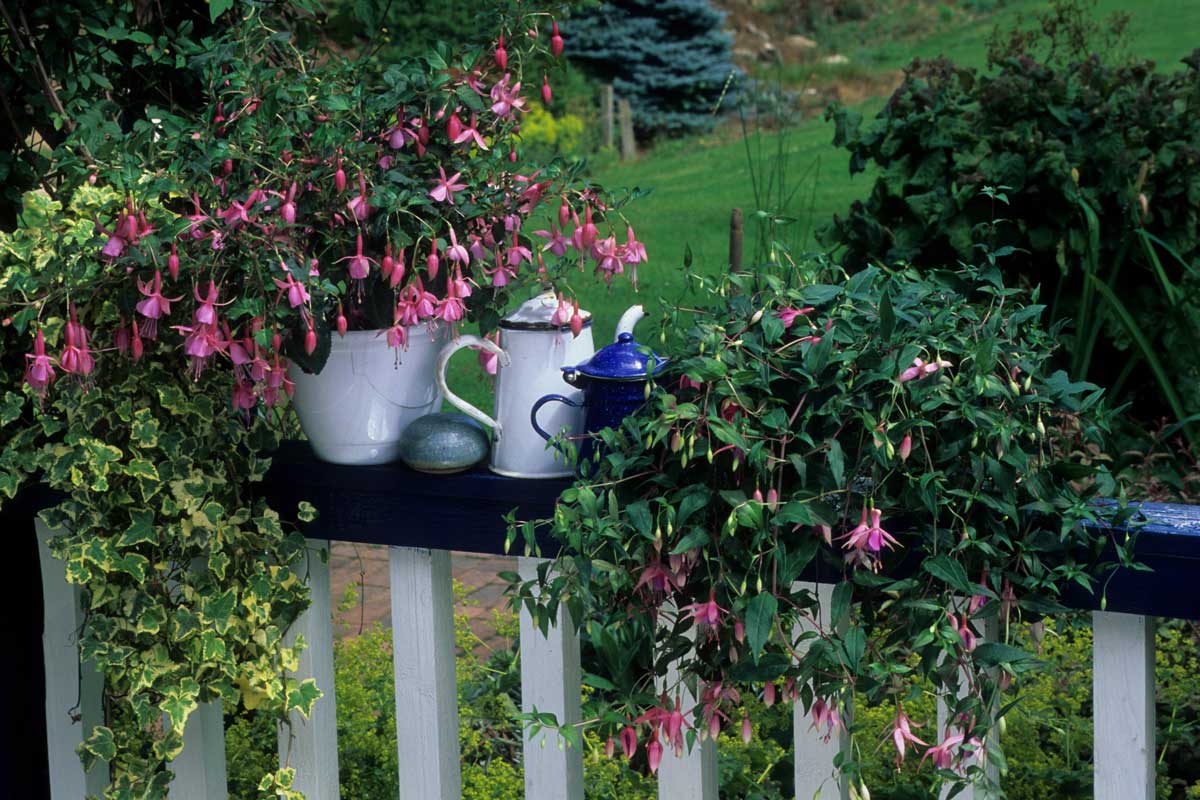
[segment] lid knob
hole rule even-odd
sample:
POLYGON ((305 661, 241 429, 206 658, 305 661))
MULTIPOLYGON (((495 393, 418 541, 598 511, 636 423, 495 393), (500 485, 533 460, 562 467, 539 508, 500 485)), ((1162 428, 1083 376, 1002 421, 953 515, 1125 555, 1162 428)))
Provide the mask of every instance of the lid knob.
POLYGON ((617 342, 623 344, 628 344, 634 342, 634 335, 630 332, 621 332, 618 336, 617 342))

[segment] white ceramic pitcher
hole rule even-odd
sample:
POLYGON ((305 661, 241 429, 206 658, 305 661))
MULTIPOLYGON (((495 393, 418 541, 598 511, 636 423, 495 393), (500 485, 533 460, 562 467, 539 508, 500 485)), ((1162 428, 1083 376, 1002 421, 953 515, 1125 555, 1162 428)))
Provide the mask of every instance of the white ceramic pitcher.
MULTIPOLYGON (((590 312, 580 311, 584 326, 579 336, 573 336, 568 325, 551 321, 558 301, 551 291, 530 299, 500 321, 500 345, 477 336, 464 335, 444 347, 439 355, 436 375, 439 389, 451 405, 493 429, 494 439, 489 465, 493 472, 509 477, 532 478, 569 477, 575 470, 552 445, 548 445, 530 424, 530 412, 536 400, 547 394, 560 394, 573 399, 582 399, 582 392, 563 380, 561 367, 574 365, 588 359, 594 351, 590 312), (499 358, 495 386, 495 417, 490 416, 454 394, 446 384, 445 369, 452 354, 463 347, 476 347, 495 353, 499 358)), ((546 407, 537 420, 544 429, 555 433, 580 434, 583 429, 583 410, 559 403, 546 407)), ((618 324, 618 331, 629 331, 645 315, 642 306, 636 305, 627 310, 618 324)))

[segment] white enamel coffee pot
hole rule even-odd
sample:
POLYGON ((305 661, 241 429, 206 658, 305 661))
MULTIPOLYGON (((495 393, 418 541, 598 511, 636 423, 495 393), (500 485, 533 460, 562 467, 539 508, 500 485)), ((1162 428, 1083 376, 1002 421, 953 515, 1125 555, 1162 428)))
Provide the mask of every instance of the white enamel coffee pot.
MULTIPOLYGON (((489 467, 500 475, 523 478, 572 477, 574 469, 554 446, 547 444, 530 424, 530 411, 537 400, 547 394, 559 394, 578 401, 582 401, 582 391, 563 380, 561 367, 577 365, 594 354, 590 312, 580 311, 584 326, 579 336, 573 336, 569 326, 551 321, 559 302, 551 291, 530 299, 499 322, 499 345, 477 336, 463 335, 445 346, 439 354, 436 376, 439 389, 452 406, 493 429, 494 438, 489 467), (446 385, 445 369, 451 355, 465 347, 481 348, 499 356, 495 384, 495 419, 458 397, 446 385)), ((583 431, 584 409, 558 403, 539 412, 539 424, 547 431, 577 435, 583 431)), ((625 311, 618 324, 616 335, 629 330, 646 314, 640 304, 625 311)))

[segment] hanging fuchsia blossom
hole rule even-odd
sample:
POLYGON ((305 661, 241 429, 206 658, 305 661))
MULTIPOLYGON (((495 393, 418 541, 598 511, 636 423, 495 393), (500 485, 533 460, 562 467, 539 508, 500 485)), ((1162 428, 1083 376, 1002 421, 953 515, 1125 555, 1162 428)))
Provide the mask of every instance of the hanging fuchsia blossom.
POLYGON ((452 138, 453 144, 461 144, 472 140, 480 150, 488 151, 489 149, 477 128, 478 123, 476 114, 472 114, 470 126, 463 126, 457 135, 452 138))
POLYGON ((903 763, 906 753, 906 745, 910 743, 928 746, 925 742, 912 733, 911 727, 922 727, 906 716, 902 709, 898 707, 896 716, 893 722, 893 727, 891 735, 897 752, 896 762, 898 766, 903 763))
POLYGON ((374 261, 363 254, 363 235, 359 233, 356 240, 356 253, 338 260, 339 262, 346 261, 350 262, 348 271, 351 279, 361 282, 369 276, 370 264, 374 261))
POLYGON ((286 292, 290 308, 299 308, 305 306, 309 301, 309 293, 303 284, 295 280, 291 273, 285 266, 281 264, 281 268, 285 271, 287 281, 283 281, 278 278, 273 279, 274 283, 280 288, 281 292, 286 292))
POLYGON ((794 308, 795 307, 787 307, 776 311, 776 317, 783 322, 785 330, 789 328, 795 323, 797 318, 804 318, 815 310, 813 307, 794 308))
POLYGON ((567 248, 572 242, 561 233, 552 223, 549 230, 542 230, 534 231, 534 235, 548 239, 547 243, 542 248, 542 252, 549 251, 558 256, 565 256, 567 248))
POLYGON ((147 319, 142 331, 147 338, 153 339, 157 337, 157 326, 158 320, 170 315, 171 303, 179 301, 183 297, 167 298, 162 295, 162 279, 161 272, 156 269, 153 279, 148 283, 144 283, 139 279, 135 280, 138 290, 145 298, 136 304, 136 311, 147 319))
MULTIPOLYGON (((507 74, 491 88, 490 95, 493 102, 490 110, 499 117, 504 118, 512 116, 517 112, 523 112, 526 100, 520 94, 521 83, 517 82, 510 89, 508 85, 511 76, 507 74)), ((476 124, 473 118, 472 125, 476 124)))
POLYGON ((460 264, 464 267, 468 266, 470 262, 470 257, 466 248, 458 243, 456 233, 453 227, 449 227, 449 237, 451 242, 451 246, 447 248, 446 253, 449 261, 460 264))
POLYGON ((951 362, 940 359, 930 362, 925 362, 919 357, 914 359, 912 366, 902 371, 899 377, 899 381, 903 383, 915 379, 925 378, 935 373, 941 369, 948 368, 952 366, 951 362))
POLYGON ((429 197, 438 202, 446 202, 454 206, 455 202, 454 193, 465 189, 467 185, 457 182, 461 176, 461 172, 457 172, 448 178, 443 166, 439 166, 440 179, 435 179, 435 187, 428 193, 429 197))
POLYGON ((952 751, 959 749, 965 738, 963 734, 948 735, 941 743, 930 747, 922 758, 920 764, 924 765, 926 759, 930 759, 935 769, 950 769, 954 762, 955 756, 952 751))
POLYGON ((358 172, 358 179, 359 193, 346 204, 353 218, 360 222, 365 221, 374 209, 368 202, 367 187, 365 177, 361 169, 358 172))
POLYGON ((70 318, 65 327, 65 347, 59 359, 60 365, 65 372, 87 378, 94 369, 94 361, 87 342, 88 332, 78 321, 75 309, 72 304, 69 309, 70 318))
POLYGON ((55 371, 53 367, 53 359, 46 354, 44 334, 40 327, 35 336, 33 352, 25 355, 28 362, 24 375, 24 380, 40 399, 44 399, 48 388, 55 378, 55 371))
POLYGON ((710 591, 710 600, 703 603, 694 603, 684 607, 682 611, 697 624, 703 627, 707 627, 709 635, 715 635, 715 628, 719 625, 722 614, 727 614, 728 610, 721 607, 715 602, 715 591, 710 591))
POLYGON ((626 725, 620 733, 620 737, 623 753, 626 759, 631 759, 636 752, 637 746, 637 736, 636 731, 632 726, 626 725))

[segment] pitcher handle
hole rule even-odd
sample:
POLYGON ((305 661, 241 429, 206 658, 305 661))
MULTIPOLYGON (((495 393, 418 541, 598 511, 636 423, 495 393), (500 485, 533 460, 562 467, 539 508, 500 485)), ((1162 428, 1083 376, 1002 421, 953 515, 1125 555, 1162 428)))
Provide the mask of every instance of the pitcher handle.
POLYGON ((448 403, 457 409, 494 430, 496 441, 502 436, 502 427, 499 422, 464 400, 450 390, 446 382, 446 368, 450 358, 457 351, 466 347, 474 347, 481 348, 498 356, 500 367, 508 367, 511 363, 510 356, 496 344, 490 340, 472 335, 462 335, 442 348, 438 355, 435 376, 437 386, 448 403))
POLYGON ((561 395, 555 394, 550 394, 542 397, 536 401, 531 410, 530 417, 531 424, 535 431, 544 439, 549 442, 554 437, 539 426, 537 419, 537 413, 546 403, 554 401, 561 402, 569 406, 577 408, 582 408, 584 404, 561 395))

